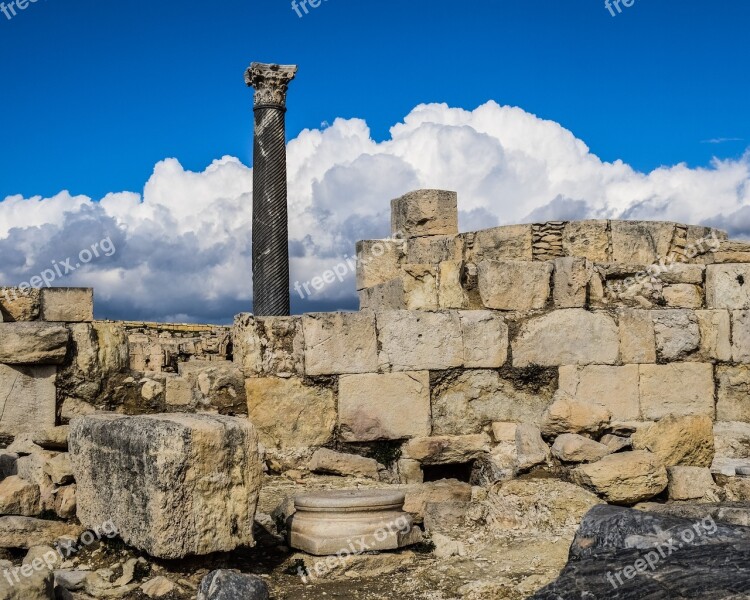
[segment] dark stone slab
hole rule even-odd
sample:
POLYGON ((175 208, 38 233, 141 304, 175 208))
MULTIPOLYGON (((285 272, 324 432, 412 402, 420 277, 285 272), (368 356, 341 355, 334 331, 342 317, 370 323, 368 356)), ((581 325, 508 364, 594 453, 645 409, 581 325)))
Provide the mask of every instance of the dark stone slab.
POLYGON ((269 600, 269 592, 266 584, 261 578, 254 575, 248 575, 226 570, 216 570, 205 576, 199 585, 197 600, 269 600))

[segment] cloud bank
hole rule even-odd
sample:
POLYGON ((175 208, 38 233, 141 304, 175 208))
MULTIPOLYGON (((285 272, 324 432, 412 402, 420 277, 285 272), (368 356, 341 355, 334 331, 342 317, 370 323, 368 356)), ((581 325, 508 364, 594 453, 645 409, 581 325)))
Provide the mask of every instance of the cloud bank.
MULTIPOLYGON (((365 121, 338 119, 325 130, 305 130, 288 144, 291 280, 307 281, 353 254, 356 240, 388 236, 390 199, 416 188, 441 188, 459 191, 460 230, 467 231, 503 224, 558 219, 608 218, 673 220, 693 224, 710 224, 728 230, 733 237, 750 237, 750 148, 740 160, 714 160, 708 167, 692 169, 682 164, 642 174, 621 161, 606 163, 590 152, 586 144, 556 122, 544 120, 517 108, 490 102, 470 111, 439 104, 419 105, 391 130, 391 139, 375 143, 365 121)), ((51 198, 11 196, 0 202, 0 282, 15 285, 105 238, 111 239, 117 252, 99 258, 59 280, 54 285, 96 287, 97 317, 196 322, 229 322, 234 314, 252 308, 251 258, 252 170, 233 157, 225 156, 200 173, 186 171, 174 157, 158 162, 142 193, 113 192, 98 200, 62 192, 51 198)), ((353 274, 342 283, 331 284, 309 299, 294 301, 296 312, 357 307, 353 274)))

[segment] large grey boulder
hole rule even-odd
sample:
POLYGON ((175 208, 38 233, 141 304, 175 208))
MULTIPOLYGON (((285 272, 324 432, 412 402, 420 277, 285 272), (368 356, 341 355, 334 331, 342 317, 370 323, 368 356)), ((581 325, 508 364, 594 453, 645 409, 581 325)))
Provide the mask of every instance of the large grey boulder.
POLYGON ((99 414, 79 418, 72 423, 69 441, 70 453, 77 486, 78 519, 91 529, 111 520, 124 542, 157 557, 172 558, 226 551, 254 544, 252 531, 262 472, 256 431, 247 419, 209 415, 168 414, 130 417, 108 414, 99 414))
POLYGON ((259 577, 252 575, 248 575, 226 570, 216 570, 205 576, 199 585, 197 600, 269 600, 269 593, 265 582, 259 577))

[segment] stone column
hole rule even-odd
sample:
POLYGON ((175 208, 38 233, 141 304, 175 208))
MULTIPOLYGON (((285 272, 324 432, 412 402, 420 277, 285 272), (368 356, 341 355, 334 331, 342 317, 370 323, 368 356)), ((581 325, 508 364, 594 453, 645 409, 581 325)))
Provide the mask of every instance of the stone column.
POLYGON ((254 150, 252 258, 253 272, 254 302, 253 313, 258 316, 285 316, 290 314, 288 234, 285 128, 286 94, 289 82, 295 77, 297 66, 253 63, 245 74, 246 84, 255 88, 254 105, 255 123, 254 150))

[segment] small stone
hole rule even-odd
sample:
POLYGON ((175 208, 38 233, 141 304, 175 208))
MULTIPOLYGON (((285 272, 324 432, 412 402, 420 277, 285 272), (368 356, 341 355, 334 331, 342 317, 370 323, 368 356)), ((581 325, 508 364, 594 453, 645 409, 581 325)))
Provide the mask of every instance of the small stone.
POLYGON ((560 460, 564 462, 574 463, 593 462, 602 458, 610 453, 610 449, 606 446, 591 439, 577 434, 561 434, 555 441, 552 447, 552 454, 560 460))
POLYGON ((46 462, 44 466, 44 471, 56 485, 66 485, 72 483, 74 478, 70 458, 68 453, 61 453, 46 462))
POLYGON ((161 598, 173 592, 176 588, 175 584, 164 576, 157 576, 140 586, 140 590, 147 596, 151 598, 161 598))
POLYGON ((603 430, 610 421, 611 415, 607 409, 599 405, 580 402, 568 394, 559 391, 555 396, 554 402, 548 408, 543 415, 541 431, 545 437, 552 438, 563 433, 578 433, 597 434, 603 430))
POLYGON ((39 515, 41 510, 40 499, 40 489, 38 485, 31 483, 20 478, 19 476, 13 475, 3 480, 0 484, 0 514, 9 515, 17 515, 30 517, 39 515))
POLYGON ((658 456, 665 466, 686 466, 707 467, 711 465, 714 455, 713 423, 710 417, 701 415, 687 416, 669 415, 651 426, 640 430, 633 434, 632 438, 633 448, 641 450, 649 450, 658 456))
POLYGON ((632 447, 632 440, 628 437, 623 437, 611 434, 605 434, 600 440, 601 443, 608 447, 611 453, 619 452, 620 451, 632 447))
POLYGON ((269 594, 267 585, 260 577, 253 575, 248 575, 226 570, 217 570, 211 572, 203 578, 198 589, 197 600, 269 600, 269 594))
POLYGON ((571 472, 575 482, 594 491, 610 503, 623 504, 632 504, 652 498, 662 492, 668 486, 668 476, 664 466, 658 457, 646 451, 640 450, 609 455, 594 463, 579 466, 571 472))
POLYGON ((343 476, 359 476, 374 479, 378 479, 380 466, 376 460, 352 454, 346 454, 333 451, 325 448, 320 448, 314 453, 308 467, 311 472, 318 473, 326 473, 343 476))
POLYGON ((516 431, 516 436, 517 468, 522 471, 530 469, 535 466, 547 463, 550 458, 550 450, 542 438, 540 430, 537 426, 530 424, 519 424, 516 431))
POLYGON ((683 500, 691 500, 709 498, 716 493, 716 487, 710 469, 706 467, 672 466, 667 469, 669 480, 668 490, 670 499, 678 501, 683 500))

